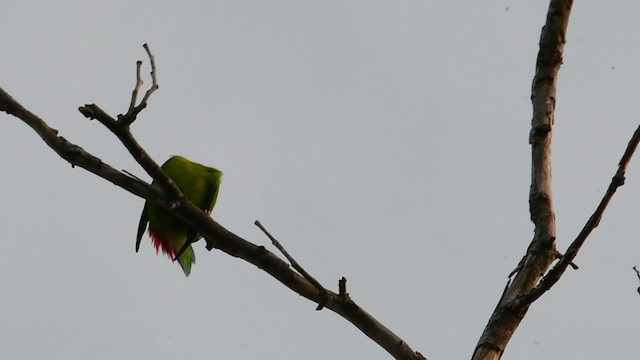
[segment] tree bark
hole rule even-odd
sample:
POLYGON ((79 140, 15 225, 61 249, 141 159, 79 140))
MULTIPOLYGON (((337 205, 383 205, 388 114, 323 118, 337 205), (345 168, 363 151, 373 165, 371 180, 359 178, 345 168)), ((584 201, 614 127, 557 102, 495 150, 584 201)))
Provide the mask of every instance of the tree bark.
POLYGON ((535 74, 533 79, 532 94, 533 114, 529 139, 532 149, 531 185, 529 198, 531 219, 535 226, 533 238, 524 257, 514 272, 518 272, 512 282, 508 283, 476 346, 472 358, 476 360, 500 359, 510 339, 524 317, 532 301, 518 301, 520 297, 529 293, 539 282, 558 254, 555 245, 555 235, 556 227, 553 207, 551 161, 552 128, 554 123, 557 78, 562 59, 565 42, 565 36, 572 4, 572 0, 551 0, 546 21, 541 34, 535 74))

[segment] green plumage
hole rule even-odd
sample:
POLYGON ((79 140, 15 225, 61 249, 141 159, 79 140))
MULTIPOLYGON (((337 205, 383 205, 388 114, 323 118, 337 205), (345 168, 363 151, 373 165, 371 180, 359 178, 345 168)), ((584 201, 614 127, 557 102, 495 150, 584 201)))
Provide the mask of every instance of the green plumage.
MULTIPOLYGON (((156 251, 166 254, 173 260, 183 250, 181 255, 177 259, 187 277, 190 273, 191 267, 195 262, 195 254, 190 244, 196 241, 201 237, 198 233, 179 218, 168 211, 147 201, 144 206, 139 225, 136 242, 136 253, 138 249, 148 221, 149 225, 149 234, 156 251)), ((209 214, 213 208, 216 201, 221 180, 222 172, 216 169, 199 164, 180 156, 173 156, 161 166, 164 171, 193 204, 209 214)), ((157 186, 155 180, 152 185, 157 186)))

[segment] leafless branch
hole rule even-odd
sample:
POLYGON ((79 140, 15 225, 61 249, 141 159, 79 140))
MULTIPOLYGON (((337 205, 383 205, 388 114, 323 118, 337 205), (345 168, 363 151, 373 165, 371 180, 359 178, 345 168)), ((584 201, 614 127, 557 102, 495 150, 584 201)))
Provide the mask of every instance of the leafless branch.
POLYGON ((636 150, 640 141, 640 125, 634 133, 619 163, 618 168, 598 206, 574 241, 570 245, 565 253, 555 265, 542 279, 538 285, 527 294, 517 301, 530 303, 536 300, 552 287, 560 278, 575 257, 586 240, 593 230, 598 226, 606 208, 610 202, 618 188, 624 184, 626 170, 631 160, 633 154, 636 150))
MULTIPOLYGON (((145 46, 151 61, 153 83, 138 106, 130 106, 127 114, 119 116, 117 120, 108 115, 98 106, 93 104, 80 107, 79 111, 87 118, 97 120, 117 136, 134 158, 154 180, 160 184, 159 189, 115 169, 78 146, 58 135, 58 131, 50 127, 40 118, 26 109, 0 87, 0 110, 20 119, 35 130, 49 147, 74 166, 83 168, 137 196, 143 198, 171 211, 203 235, 209 250, 216 248, 232 256, 240 258, 258 267, 298 294, 335 312, 350 322, 397 359, 416 360, 426 359, 418 352, 414 352, 408 344, 356 304, 346 293, 346 280, 341 283, 339 294, 326 290, 326 299, 322 299, 316 286, 306 278, 293 271, 287 263, 261 246, 256 245, 232 233, 186 199, 175 185, 137 142, 129 130, 129 126, 146 106, 149 97, 158 87, 155 77, 156 72, 154 58, 145 46)), ((133 105, 142 82, 138 78, 132 96, 133 105)), ((137 67, 137 77, 139 77, 139 67, 137 67)))
POLYGON ((324 306, 327 300, 327 290, 298 263, 286 250, 276 238, 272 236, 260 222, 257 220, 253 223, 259 228, 260 228, 271 241, 274 246, 285 256, 293 268, 296 270, 306 279, 319 291, 319 295, 320 301, 316 310, 321 310, 324 306))
MULTIPOLYGON (((637 276, 639 281, 640 281, 640 270, 639 272, 636 266, 634 266, 633 269, 635 272, 637 276)), ((638 286, 637 290, 640 294, 640 286, 639 288, 638 286)))
POLYGON ((512 274, 516 273, 512 281, 508 284, 478 342, 473 354, 473 359, 499 359, 513 334, 524 317, 531 302, 519 301, 519 298, 530 292, 538 283, 556 257, 557 252, 555 244, 555 217, 553 207, 551 172, 551 145, 556 96, 557 75, 561 64, 565 41, 565 36, 572 4, 572 0, 550 0, 546 22, 541 34, 535 75, 533 79, 532 90, 533 118, 529 140, 532 147, 532 162, 530 195, 529 199, 531 218, 535 226, 534 235, 525 255, 516 269, 512 274))
POLYGON ((123 126, 130 126, 135 120, 138 114, 145 108, 150 97, 159 87, 157 80, 157 73, 155 59, 146 43, 143 46, 149 58, 151 69, 150 75, 152 80, 152 84, 146 92, 141 101, 140 104, 136 105, 138 93, 144 82, 141 77, 141 73, 142 61, 136 61, 136 84, 132 93, 130 104, 127 113, 124 115, 118 115, 118 119, 123 126))

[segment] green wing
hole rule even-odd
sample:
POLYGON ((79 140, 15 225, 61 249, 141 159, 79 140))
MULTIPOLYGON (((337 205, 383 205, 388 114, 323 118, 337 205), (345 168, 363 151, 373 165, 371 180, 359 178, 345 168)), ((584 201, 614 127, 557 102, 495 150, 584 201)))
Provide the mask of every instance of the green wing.
MULTIPOLYGON (((181 186, 177 184, 183 191, 186 197, 202 210, 208 213, 210 213, 215 205, 217 199, 220 183, 220 178, 222 173, 218 170, 196 164, 200 166, 195 168, 195 171, 205 175, 201 178, 199 177, 191 178, 191 180, 198 180, 186 182, 181 186)), ((180 250, 177 251, 175 259, 178 259, 186 250, 190 248, 190 244, 195 242, 203 237, 193 228, 189 228, 187 240, 180 250)))
MULTIPOLYGON (((142 237, 148 224, 154 238, 154 247, 163 249, 163 253, 175 253, 173 260, 179 262, 187 277, 195 260, 195 255, 190 244, 197 241, 202 237, 196 231, 170 212, 150 203, 146 202, 140 218, 136 240, 136 251, 138 251, 142 237)), ((222 172, 216 169, 199 164, 180 156, 173 156, 163 164, 162 168, 189 200, 202 210, 210 213, 215 205, 221 180, 222 172)), ((157 186, 154 180, 151 185, 157 186)))

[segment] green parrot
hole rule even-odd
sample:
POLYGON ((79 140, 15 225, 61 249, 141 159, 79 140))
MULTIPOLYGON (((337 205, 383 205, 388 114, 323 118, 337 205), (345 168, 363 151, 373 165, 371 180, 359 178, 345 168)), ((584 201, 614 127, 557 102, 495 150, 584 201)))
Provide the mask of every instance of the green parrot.
MULTIPOLYGON (((199 234, 182 220, 170 212, 148 201, 144 205, 139 224, 136 242, 136 253, 139 250, 141 239, 149 222, 149 235, 157 253, 161 251, 174 261, 178 260, 186 276, 190 275, 191 267, 195 262, 195 255, 191 244, 201 238, 199 234)), ((161 167, 190 201, 196 206, 210 214, 216 201, 221 180, 222 172, 216 169, 199 164, 180 156, 171 156, 161 167)), ((156 180, 151 184, 157 186, 156 180)))

